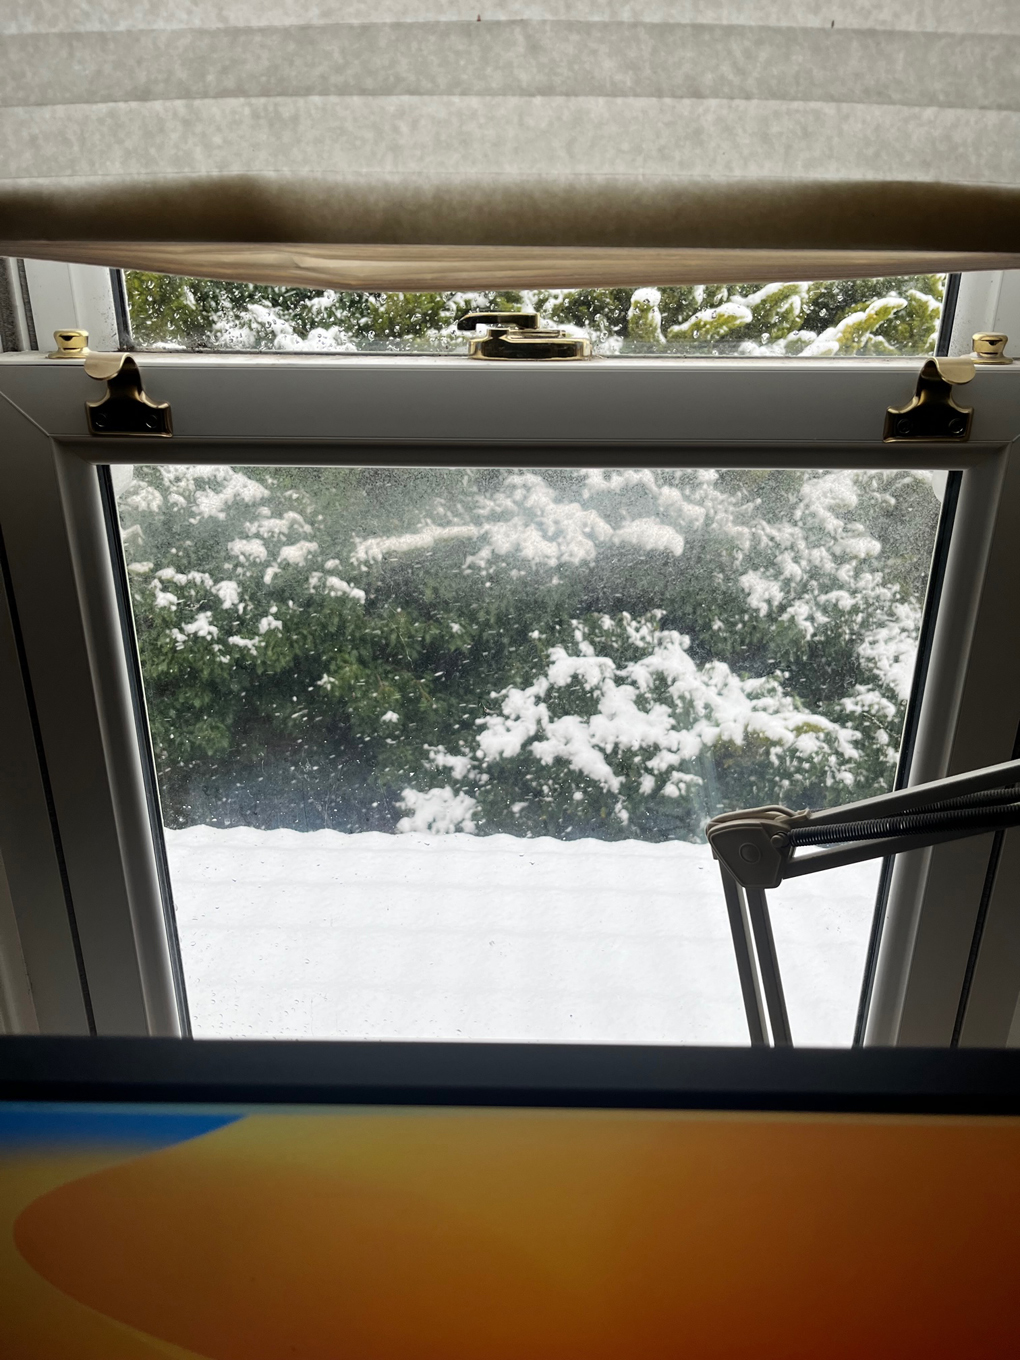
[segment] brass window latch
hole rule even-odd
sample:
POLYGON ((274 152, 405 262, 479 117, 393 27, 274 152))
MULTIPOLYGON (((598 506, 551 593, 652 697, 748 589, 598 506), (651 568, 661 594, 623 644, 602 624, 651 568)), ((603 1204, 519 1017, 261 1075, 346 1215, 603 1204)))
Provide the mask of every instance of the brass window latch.
POLYGON ((953 398, 953 386, 971 382, 978 366, 1011 364, 1012 360, 1004 354, 1008 336, 1000 333, 977 333, 972 338, 974 348, 970 355, 958 357, 936 357, 925 362, 918 379, 914 397, 906 407, 886 409, 883 442, 966 442, 970 436, 974 408, 959 405, 953 398))
POLYGON ((68 328, 54 333, 57 349, 47 357, 58 360, 83 359, 86 373, 91 377, 108 385, 106 395, 99 400, 86 402, 86 415, 89 434, 101 437, 171 437, 173 433, 170 403, 156 403, 144 391, 140 370, 133 356, 122 352, 112 353, 94 352, 88 348, 88 331, 68 328))
POLYGON ((1013 359, 1005 354, 1005 347, 1008 342, 1008 336, 1004 333, 976 333, 972 336, 973 350, 971 357, 976 364, 983 365, 987 364, 1004 365, 1012 364, 1013 359))
POLYGON ((94 436, 143 437, 171 437, 173 433, 170 404, 153 402, 143 390, 141 373, 133 356, 125 353, 95 353, 86 358, 84 367, 89 376, 107 383, 107 394, 98 401, 85 403, 89 432, 94 436))
POLYGON ((88 347, 88 331, 69 328, 52 333, 57 346, 55 351, 49 353, 47 357, 54 360, 81 359, 87 357, 91 352, 88 347))
POLYGON ((482 326, 487 327, 487 334, 469 340, 469 358, 485 360, 564 361, 590 359, 592 355, 591 341, 587 337, 572 335, 561 329, 542 326, 536 312, 492 312, 470 312, 458 320, 457 327, 460 331, 473 331, 482 326))
POLYGON ((953 386, 971 381, 975 374, 974 360, 967 358, 939 358, 925 361, 918 379, 914 397, 906 407, 886 409, 883 442, 921 441, 928 442, 964 442, 969 438, 974 408, 960 406, 953 400, 953 386))

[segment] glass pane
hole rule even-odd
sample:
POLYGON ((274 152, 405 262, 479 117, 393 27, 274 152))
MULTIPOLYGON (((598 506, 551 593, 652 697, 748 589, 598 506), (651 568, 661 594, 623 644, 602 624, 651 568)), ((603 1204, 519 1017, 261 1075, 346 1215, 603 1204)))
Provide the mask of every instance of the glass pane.
POLYGON ((881 868, 878 859, 785 881, 778 890, 769 891, 767 898, 792 1036, 795 1044, 805 1047, 848 1046, 852 1044, 881 868))
MULTIPOLYGON (((819 808, 887 790, 892 782, 945 474, 898 471, 374 469, 138 466, 115 474, 190 1003, 196 1034, 742 1044, 746 1031, 718 873, 703 839, 704 822, 718 811, 775 802, 819 808)), ((873 864, 793 885, 775 896, 777 944, 787 979, 795 1040, 849 1043, 874 897, 873 864)))
POLYGON ((472 310, 532 308, 553 324, 590 335, 600 356, 753 356, 828 357, 926 355, 934 353, 948 275, 923 275, 857 280, 603 289, 534 290, 521 292, 395 294, 329 291, 201 280, 127 271, 125 280, 132 339, 141 348, 261 351, 467 353, 467 337, 456 329, 457 319, 472 310))

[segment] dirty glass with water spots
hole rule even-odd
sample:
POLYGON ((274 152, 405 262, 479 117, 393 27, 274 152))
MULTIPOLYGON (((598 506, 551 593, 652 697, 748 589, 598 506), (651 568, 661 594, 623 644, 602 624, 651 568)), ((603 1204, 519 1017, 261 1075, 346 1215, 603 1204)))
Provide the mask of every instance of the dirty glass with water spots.
POLYGON ((346 292, 191 279, 130 271, 124 276, 133 347, 222 351, 430 354, 467 354, 467 336, 456 328, 458 319, 470 311, 535 309, 550 324, 591 338, 595 355, 601 358, 708 357, 830 358, 919 356, 934 354, 949 277, 942 274, 812 282, 774 282, 628 288, 542 289, 478 293, 392 293, 346 292))
MULTIPOLYGON (((114 473, 194 1031, 205 1035, 742 1044, 748 1041, 718 875, 703 837, 705 821, 719 811, 774 802, 819 808, 885 791, 893 782, 946 474, 899 470, 422 469, 135 466, 114 473)), ((770 897, 795 1043, 848 1044, 852 1034, 879 870, 871 863, 794 881, 770 897)))

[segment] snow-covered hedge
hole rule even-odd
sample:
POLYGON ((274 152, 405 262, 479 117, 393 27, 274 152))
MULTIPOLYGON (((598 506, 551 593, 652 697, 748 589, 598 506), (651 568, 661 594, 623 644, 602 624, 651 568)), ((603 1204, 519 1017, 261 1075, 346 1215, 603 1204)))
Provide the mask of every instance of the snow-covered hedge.
POLYGON ((933 353, 942 304, 945 275, 925 275, 843 281, 653 287, 634 289, 571 289, 494 293, 354 293, 219 282, 131 272, 126 275, 133 335, 145 346, 223 349, 340 352, 367 349, 464 351, 467 340, 456 328, 457 319, 469 310, 534 308, 563 327, 580 328, 592 337, 597 353, 787 355, 804 357, 933 353))
POLYGON ((707 818, 720 808, 781 800, 798 805, 845 801, 887 786, 894 768, 938 507, 929 477, 896 471, 532 471, 144 467, 122 482, 119 501, 165 817, 168 824, 433 831, 695 839, 707 818))

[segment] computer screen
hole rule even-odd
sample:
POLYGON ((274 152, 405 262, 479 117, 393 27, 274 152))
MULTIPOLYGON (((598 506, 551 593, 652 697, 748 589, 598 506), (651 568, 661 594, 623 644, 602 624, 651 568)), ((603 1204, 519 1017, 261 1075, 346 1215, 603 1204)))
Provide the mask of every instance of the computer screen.
POLYGON ((154 1078, 134 1081, 146 1099, 113 1099, 116 1083, 79 1082, 71 1094, 105 1098, 24 1099, 29 1081, 8 1082, 0 1116, 0 1349, 4 1357, 206 1357, 210 1360, 524 1360, 618 1360, 622 1357, 926 1357, 1017 1354, 1016 1262, 1020 1259, 1020 1118, 973 1091, 905 1092, 898 1103, 888 1088, 835 1094, 788 1079, 784 1088, 699 1091, 691 1080, 641 1093, 601 1088, 533 1091, 531 1100, 447 1086, 376 1104, 338 1094, 334 1073, 318 1104, 310 1079, 266 1086, 263 1100, 199 1100, 211 1084, 168 1082, 164 1099, 153 1099, 154 1078))

